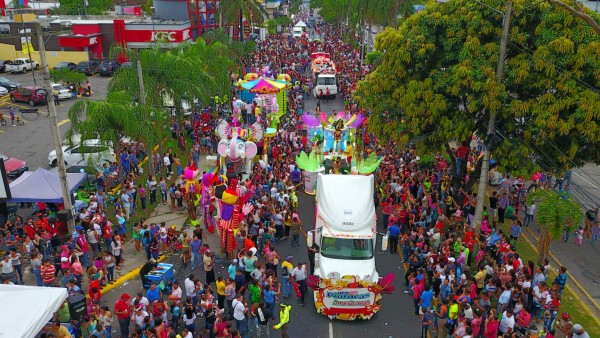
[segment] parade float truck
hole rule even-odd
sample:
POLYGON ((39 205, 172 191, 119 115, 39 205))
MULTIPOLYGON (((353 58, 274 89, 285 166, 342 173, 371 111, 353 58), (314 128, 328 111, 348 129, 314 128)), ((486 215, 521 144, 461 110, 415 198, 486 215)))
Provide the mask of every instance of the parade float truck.
POLYGON ((312 53, 311 56, 312 61, 311 68, 314 80, 313 93, 314 96, 319 99, 324 98, 335 98, 338 92, 336 74, 336 70, 334 62, 330 58, 329 53, 312 53))
MULTIPOLYGON (((316 312, 342 320, 368 319, 381 308, 383 294, 390 294, 394 289, 393 283, 394 277, 393 272, 381 279, 376 269, 375 259, 376 237, 376 215, 374 201, 374 176, 350 175, 327 175, 319 174, 317 180, 315 229, 307 235, 309 248, 315 243, 319 246, 319 251, 315 256, 315 272, 308 279, 308 284, 314 291, 316 312)), ((387 237, 382 238, 382 251, 387 247, 387 237)))

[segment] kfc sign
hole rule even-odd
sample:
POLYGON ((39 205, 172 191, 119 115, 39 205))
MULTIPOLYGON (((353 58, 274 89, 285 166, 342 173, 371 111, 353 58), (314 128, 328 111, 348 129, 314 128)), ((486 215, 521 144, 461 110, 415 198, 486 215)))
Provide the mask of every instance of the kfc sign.
POLYGON ((126 42, 141 43, 166 42, 173 43, 177 43, 191 40, 191 32, 189 28, 185 28, 181 30, 149 30, 131 29, 127 29, 125 35, 126 42))
POLYGON ((165 40, 171 42, 175 42, 176 40, 176 32, 160 32, 155 31, 151 32, 151 40, 152 42, 157 41, 163 41, 165 40))

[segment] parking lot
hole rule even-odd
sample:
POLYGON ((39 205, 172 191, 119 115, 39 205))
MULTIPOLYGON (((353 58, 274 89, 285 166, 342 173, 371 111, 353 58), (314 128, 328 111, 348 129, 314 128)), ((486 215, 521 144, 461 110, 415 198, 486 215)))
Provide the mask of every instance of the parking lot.
MULTIPOLYGON (((49 121, 48 114, 48 109, 46 105, 36 106, 42 114, 21 114, 18 109, 28 109, 33 108, 26 103, 11 103, 9 95, 0 97, 0 110, 8 122, 6 126, 0 126, 0 153, 26 161, 31 171, 39 167, 48 168, 47 158, 50 151, 54 149, 49 121), (12 127, 10 123, 9 112, 11 106, 14 107, 16 114, 24 120, 25 124, 12 127)), ((65 100, 61 100, 59 106, 57 106, 59 131, 62 137, 69 126, 68 111, 76 100, 88 99, 95 100, 100 100, 105 98, 110 77, 103 77, 97 75, 89 77, 93 95, 88 98, 81 98, 65 100)), ((0 76, 21 84, 22 87, 43 86, 43 76, 41 70, 34 73, 30 72, 20 74, 0 73, 0 76)))

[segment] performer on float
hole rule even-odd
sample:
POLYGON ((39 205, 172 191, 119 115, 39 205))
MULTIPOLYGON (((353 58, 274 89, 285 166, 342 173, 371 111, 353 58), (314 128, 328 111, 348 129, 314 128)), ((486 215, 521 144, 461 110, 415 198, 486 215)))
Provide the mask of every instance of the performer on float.
POLYGON ((334 139, 333 151, 338 152, 342 149, 340 143, 342 140, 344 126, 344 122, 341 118, 335 122, 334 127, 335 129, 333 133, 334 139))
POLYGON ((344 152, 344 154, 346 157, 349 169, 352 165, 352 159, 354 151, 351 141, 347 141, 346 144, 346 148, 344 152))

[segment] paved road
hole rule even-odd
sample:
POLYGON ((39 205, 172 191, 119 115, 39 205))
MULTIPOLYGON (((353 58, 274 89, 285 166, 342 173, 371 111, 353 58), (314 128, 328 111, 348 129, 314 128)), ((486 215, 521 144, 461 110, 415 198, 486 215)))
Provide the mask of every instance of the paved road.
MULTIPOLYGON (((52 138, 51 129, 49 125, 49 118, 39 117, 33 114, 26 114, 25 118, 29 119, 23 126, 11 127, 10 124, 4 127, 0 127, 0 152, 27 162, 30 170, 34 170, 39 167, 48 168, 47 157, 49 152, 54 149, 52 138)), ((97 76, 90 77, 93 94, 89 99, 98 100, 106 97, 107 88, 110 78, 97 76)), ((61 101, 58 107, 58 118, 59 130, 62 136, 70 125, 67 112, 77 99, 71 99, 69 100, 61 101)), ((21 83, 22 86, 34 86, 34 81, 31 73, 21 74, 8 74, 4 73, 0 75, 14 81, 21 83)), ((3 114, 8 114, 8 110, 10 106, 15 106, 15 111, 24 108, 31 108, 27 103, 20 103, 12 104, 8 96, 0 97, 0 108, 3 114)), ((36 77, 37 85, 41 85, 43 79, 40 72, 36 72, 36 77)), ((47 106, 39 106, 40 111, 47 112, 47 106)))
MULTIPOLYGON (((306 328, 310 330, 310 337, 380 337, 384 338, 393 337, 416 337, 420 335, 420 319, 412 317, 412 299, 403 293, 403 285, 404 271, 399 269, 400 264, 398 256, 383 252, 378 252, 376 257, 378 273, 383 276, 392 271, 396 274, 396 290, 393 294, 384 296, 382 309, 369 321, 356 321, 352 322, 330 321, 327 317, 317 314, 314 307, 312 293, 309 293, 306 307, 299 307, 294 299, 289 302, 293 305, 290 333, 292 337, 306 336, 306 328)), ((302 193, 299 198, 299 212, 304 224, 304 228, 307 232, 314 227, 314 197, 302 193)), ((301 243, 301 248, 290 248, 288 239, 275 243, 278 253, 283 257, 294 256, 294 261, 308 262, 306 242, 301 243)), ((137 278, 127 284, 105 295, 103 300, 112 307, 114 303, 123 292, 134 294, 141 290, 141 283, 137 278)), ((340 110, 344 107, 340 100, 331 100, 327 102, 322 102, 321 107, 327 111, 340 110)), ((191 272, 189 268, 184 271, 177 271, 178 279, 183 280, 191 272)), ((309 111, 313 111, 317 101, 313 99, 306 101, 306 106, 309 111)), ((196 269, 195 274, 203 279, 205 275, 196 269)), ((178 258, 170 258, 166 261, 176 262, 179 267, 178 258)), ((217 275, 225 274, 225 269, 221 273, 217 270, 217 275)), ((273 338, 279 336, 272 333, 273 338)))
MULTIPOLYGON (((583 287, 588 294, 595 300, 596 313, 600 313, 600 269, 595 258, 600 257, 600 241, 594 246, 592 246, 589 239, 585 238, 583 247, 576 247, 573 236, 571 236, 570 242, 556 241, 552 243, 551 251, 554 255, 561 262, 583 287)), ((600 194, 600 167, 593 164, 588 164, 583 167, 573 170, 573 175, 571 185, 572 195, 582 206, 586 210, 591 208, 600 206, 599 200, 600 194)), ((539 235, 537 224, 534 229, 536 234, 539 235)))

